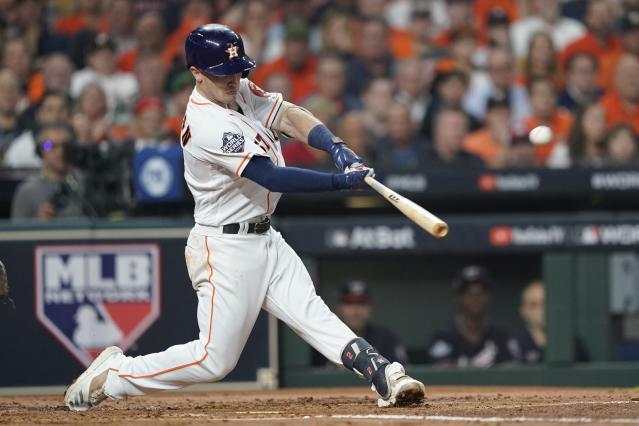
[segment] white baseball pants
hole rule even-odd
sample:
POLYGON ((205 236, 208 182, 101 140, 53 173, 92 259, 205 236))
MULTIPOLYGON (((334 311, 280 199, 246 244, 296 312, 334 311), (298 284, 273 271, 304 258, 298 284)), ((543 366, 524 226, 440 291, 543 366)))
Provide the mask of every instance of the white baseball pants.
POLYGON ((162 352, 136 357, 118 356, 111 367, 105 387, 107 395, 119 399, 160 390, 178 389, 190 384, 222 380, 236 365, 261 308, 282 320, 299 335, 332 362, 339 364, 343 349, 356 335, 330 311, 324 302, 316 293, 311 279, 302 261, 274 228, 263 234, 224 234, 206 231, 197 226, 190 233, 185 251, 188 272, 198 298, 197 316, 199 328, 199 338, 186 344, 173 346, 162 352))

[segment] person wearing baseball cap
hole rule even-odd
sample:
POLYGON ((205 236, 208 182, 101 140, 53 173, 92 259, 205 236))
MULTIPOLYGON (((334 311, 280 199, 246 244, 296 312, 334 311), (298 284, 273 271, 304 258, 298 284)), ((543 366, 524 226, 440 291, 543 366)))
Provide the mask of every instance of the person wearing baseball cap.
POLYGON ((392 362, 396 361, 404 364, 408 362, 406 350, 398 336, 389 329, 371 322, 372 307, 370 290, 367 284, 361 280, 353 280, 344 283, 341 287, 337 311, 338 317, 358 335, 363 337, 388 358, 392 362))
POLYGON ((489 367, 499 364, 511 362, 516 359, 518 352, 517 342, 503 329, 490 323, 488 316, 488 309, 491 295, 492 281, 486 269, 478 265, 470 265, 463 268, 453 280, 453 288, 457 297, 458 313, 449 329, 436 332, 432 338, 427 348, 428 354, 433 362, 440 366, 475 367, 489 367))

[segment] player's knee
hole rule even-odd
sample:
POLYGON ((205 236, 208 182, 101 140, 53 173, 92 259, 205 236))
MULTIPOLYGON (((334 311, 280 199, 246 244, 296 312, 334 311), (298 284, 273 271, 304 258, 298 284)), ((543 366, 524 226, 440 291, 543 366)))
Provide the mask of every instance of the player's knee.
POLYGON ((223 380, 235 367, 237 363, 237 359, 235 360, 227 360, 214 357, 212 353, 209 354, 202 364, 202 366, 205 370, 208 376, 206 382, 213 382, 223 380))

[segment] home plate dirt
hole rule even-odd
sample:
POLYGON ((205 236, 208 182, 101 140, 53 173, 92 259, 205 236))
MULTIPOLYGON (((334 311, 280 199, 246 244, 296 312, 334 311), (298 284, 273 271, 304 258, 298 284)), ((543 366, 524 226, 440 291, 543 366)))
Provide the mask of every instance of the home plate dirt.
POLYGON ((363 388, 284 389, 275 391, 253 392, 166 393, 119 402, 109 401, 90 411, 83 413, 69 412, 62 402, 62 397, 0 397, 0 424, 206 424, 222 423, 280 425, 338 425, 381 424, 404 425, 425 424, 459 425, 478 424, 523 425, 590 424, 639 424, 639 394, 636 390, 599 388, 443 387, 427 387, 427 401, 420 406, 386 409, 377 408, 373 392, 363 388))

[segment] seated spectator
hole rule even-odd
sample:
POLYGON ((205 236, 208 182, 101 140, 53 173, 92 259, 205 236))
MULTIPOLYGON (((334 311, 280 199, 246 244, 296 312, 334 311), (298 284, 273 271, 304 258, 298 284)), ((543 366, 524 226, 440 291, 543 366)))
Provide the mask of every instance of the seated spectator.
POLYGON ((77 110, 72 119, 72 125, 75 132, 76 142, 81 145, 87 145, 99 143, 105 140, 109 139, 109 134, 112 124, 112 120, 108 110, 106 94, 99 84, 95 83, 86 86, 80 95, 77 101, 77 110))
POLYGON ((372 309, 371 296, 367 284, 362 281, 352 281, 345 283, 342 287, 338 306, 336 312, 338 316, 356 335, 361 336, 392 362, 408 363, 406 350, 398 337, 390 330, 384 327, 371 322, 372 309))
POLYGON ((366 123, 366 127, 374 143, 378 139, 382 138, 386 135, 387 131, 385 124, 387 122, 388 106, 393 100, 394 88, 392 81, 385 78, 378 78, 370 81, 363 94, 362 99, 364 107, 363 111, 364 119, 366 123))
POLYGON ((87 208, 84 195, 84 186, 82 177, 67 160, 65 152, 73 142, 73 132, 69 127, 63 124, 48 124, 41 129, 36 138, 38 152, 42 159, 41 173, 30 177, 19 185, 13 197, 11 213, 12 219, 29 219, 48 220, 61 217, 77 217, 84 216, 87 208))
POLYGON ((135 64, 135 76, 138 88, 138 94, 140 98, 149 97, 158 97, 163 98, 167 80, 167 70, 163 63, 162 57, 158 55, 140 56, 135 64))
POLYGON ((108 17, 110 24, 108 31, 110 36, 113 40, 117 47, 118 55, 136 47, 137 44, 135 26, 136 22, 132 2, 129 0, 112 0, 108 13, 108 17))
POLYGON ((516 58, 521 59, 527 56, 528 52, 529 41, 533 34, 542 31, 551 35, 553 43, 559 51, 570 43, 582 36, 585 32, 584 26, 579 22, 573 19, 561 17, 559 0, 532 0, 532 14, 513 23, 511 27, 511 38, 513 45, 513 51, 516 58))
POLYGON ((274 73, 281 73, 286 75, 291 82, 292 91, 290 101, 299 104, 306 98, 315 92, 316 88, 315 76, 317 69, 317 58, 309 51, 309 30, 305 21, 300 18, 290 18, 286 24, 286 36, 284 54, 274 61, 258 68, 253 75, 253 81, 259 86, 263 86, 267 78, 274 73))
POLYGON ((560 93, 558 101, 559 106, 572 111, 583 105, 597 100, 602 95, 603 91, 597 84, 597 58, 591 54, 586 52, 575 52, 566 62, 566 74, 564 90, 560 93))
POLYGON ((75 11, 69 14, 60 16, 55 24, 55 31, 70 36, 74 35, 83 30, 90 30, 96 32, 102 32, 108 30, 108 20, 102 14, 102 2, 94 0, 81 0, 74 3, 75 11))
POLYGON ((535 161, 534 149, 532 144, 530 142, 527 134, 519 135, 513 137, 509 146, 505 151, 501 165, 502 168, 511 168, 515 169, 520 168, 530 168, 534 167, 535 161))
POLYGON ((14 140, 24 131, 26 124, 19 114, 19 102, 22 97, 21 87, 18 79, 12 71, 8 69, 2 69, 0 72, 0 156, 4 157, 6 151, 14 140))
POLYGON ((173 62, 174 52, 165 48, 165 44, 166 34, 164 21, 160 15, 156 13, 148 13, 141 16, 136 22, 136 35, 137 47, 128 50, 120 55, 118 61, 118 67, 121 71, 129 73, 134 71, 136 64, 140 58, 148 56, 158 57, 163 68, 169 68, 173 62))
POLYGON ((507 332, 500 327, 490 323, 488 316, 492 283, 486 270, 480 266, 472 265, 463 268, 453 282, 453 288, 457 297, 458 309, 458 314, 449 328, 435 333, 430 340, 427 350, 432 362, 443 367, 487 367, 512 362, 516 354, 516 343, 507 332))
POLYGON ((32 57, 32 53, 25 39, 21 37, 14 36, 8 38, 3 41, 2 52, 2 61, 1 68, 6 68, 12 71, 20 81, 20 86, 27 89, 27 93, 29 92, 33 68, 32 57))
POLYGON ((546 343, 545 290, 543 283, 539 281, 533 281, 525 287, 522 293, 519 312, 522 319, 524 321, 525 327, 517 337, 519 349, 519 360, 524 363, 531 364, 543 362, 546 343))
POLYGON ((436 44, 441 47, 449 47, 454 38, 454 35, 459 32, 474 31, 475 28, 473 16, 472 1, 468 0, 447 0, 446 5, 448 20, 448 26, 447 30, 443 32, 436 37, 436 44))
POLYGON ((54 53, 47 56, 44 61, 42 68, 44 83, 44 88, 48 91, 62 91, 66 93, 70 93, 71 80, 74 69, 71 61, 67 55, 60 53, 54 53))
POLYGON ((258 64, 272 62, 282 55, 284 48, 282 33, 284 32, 282 25, 273 23, 273 17, 274 11, 270 4, 261 0, 249 0, 243 3, 243 18, 240 24, 241 29, 240 34, 243 40, 246 54, 255 59, 258 64))
POLYGON ((377 145, 377 149, 378 155, 375 164, 375 168, 381 171, 388 172, 404 172, 408 173, 420 171, 425 160, 425 151, 426 145, 423 141, 419 141, 416 137, 413 124, 411 120, 409 109, 405 105, 398 103, 394 103, 387 106, 388 112, 386 126, 388 130, 386 137, 380 140, 377 145))
POLYGON ((275 72, 277 73, 270 74, 265 81, 264 90, 269 93, 281 93, 284 100, 290 100, 291 98, 292 89, 290 80, 287 75, 281 73, 275 72))
POLYGON ((509 124, 511 120, 510 106, 508 100, 505 96, 499 96, 499 92, 495 92, 493 96, 488 99, 486 110, 487 110, 484 127, 469 134, 464 141, 464 150, 479 157, 489 166, 494 168, 498 168, 502 166, 505 153, 510 144, 511 134, 509 124))
POLYGON ((520 18, 517 2, 513 0, 474 0, 474 13, 476 22, 479 26, 478 31, 481 42, 493 48, 497 47, 510 50, 510 36, 509 32, 510 24, 520 18))
POLYGON ((607 135, 605 145, 607 149, 607 157, 606 164, 610 166, 621 167, 637 167, 639 164, 639 150, 637 146, 637 135, 629 125, 622 123, 614 126, 607 135))
POLYGON ((376 148, 370 141, 371 139, 367 132, 364 116, 360 111, 351 111, 344 116, 340 121, 337 128, 337 136, 344 140, 352 150, 361 156, 366 159, 366 163, 374 165, 376 164, 377 153, 376 148))
POLYGON ((323 55, 318 61, 316 81, 317 89, 317 93, 311 96, 304 102, 303 106, 307 107, 319 101, 329 103, 331 106, 332 114, 325 123, 329 126, 335 123, 338 117, 348 111, 353 110, 358 110, 362 108, 360 100, 356 97, 345 93, 346 71, 346 66, 343 60, 337 55, 323 55))
POLYGON ((533 113, 526 121, 526 132, 540 125, 544 125, 550 127, 554 135, 553 140, 546 144, 534 146, 536 161, 537 165, 541 166, 560 167, 567 167, 569 163, 569 159, 567 145, 567 140, 572 124, 572 115, 568 112, 557 108, 557 94, 555 84, 551 78, 545 77, 540 77, 532 80, 529 84, 529 91, 533 113))
POLYGON ((113 112, 118 108, 129 109, 138 92, 138 86, 134 76, 129 73, 123 73, 117 70, 116 46, 106 33, 100 33, 92 40, 87 52, 87 62, 88 66, 74 73, 71 82, 71 95, 77 99, 87 86, 93 83, 99 84, 106 94, 109 111, 113 112))
POLYGON ((426 170, 439 169, 458 169, 479 168, 484 166, 484 162, 480 158, 464 150, 463 146, 469 130, 469 123, 467 115, 461 109, 449 108, 444 108, 439 110, 434 120, 434 138, 430 147, 425 164, 426 170))
POLYGON ((320 25, 320 42, 319 51, 322 53, 332 52, 337 54, 346 59, 352 56, 353 52, 353 31, 350 17, 345 13, 338 10, 333 10, 325 14, 320 25))
POLYGON ((464 107, 476 120, 484 120, 489 99, 493 97, 505 97, 511 112, 511 128, 516 129, 522 129, 524 119, 530 115, 531 109, 526 88, 515 81, 514 63, 511 54, 506 50, 497 48, 490 50, 488 60, 487 77, 481 82, 476 81, 466 94, 464 100, 464 107))
MULTIPOLYGON (((546 330, 545 297, 545 287, 543 282, 539 281, 533 281, 524 288, 522 294, 519 312, 525 326, 523 330, 517 335, 518 361, 526 364, 537 364, 543 362, 547 340, 546 330)), ((588 356, 584 347, 580 340, 576 338, 575 345, 575 353, 577 361, 588 361, 588 356)))
MULTIPOLYGON (((630 10, 626 13, 624 13, 621 19, 620 30, 620 36, 623 49, 623 53, 635 55, 639 55, 639 9, 634 10, 630 10)), ((616 68, 616 63, 613 69, 613 84, 614 82, 614 71, 616 68)))
POLYGON ((529 44, 528 53, 523 64, 523 70, 521 78, 521 82, 526 85, 535 78, 551 78, 556 84, 560 84, 557 54, 552 39, 547 33, 539 32, 532 35, 529 44))
POLYGON ((428 3, 414 3, 412 12, 411 12, 409 25, 407 31, 401 31, 395 30, 391 32, 391 48, 395 57, 399 59, 435 57, 439 58, 446 55, 446 49, 436 44, 433 38, 433 24, 431 18, 430 8, 428 3))
POLYGON ((164 146, 177 142, 178 137, 170 132, 164 125, 166 118, 164 105, 161 99, 156 97, 140 98, 135 107, 135 115, 132 134, 134 139, 135 149, 139 151, 144 148, 164 146))
POLYGON ((407 106, 411 113, 411 121, 416 125, 420 124, 424 117, 427 105, 430 100, 428 89, 433 78, 434 74, 431 70, 426 61, 422 61, 414 59, 408 59, 398 62, 395 77, 395 85, 397 89, 395 100, 407 106))
POLYGON ((605 138, 606 134, 605 115, 604 111, 600 105, 596 102, 592 102, 583 106, 577 111, 573 125, 568 138, 568 144, 570 152, 571 165, 576 166, 600 167, 604 164, 607 151, 605 138))
POLYGON ((354 51, 354 55, 349 61, 347 67, 347 80, 345 88, 350 95, 357 96, 361 96, 372 80, 382 78, 390 78, 392 74, 393 58, 391 53, 388 34, 389 30, 388 26, 384 19, 379 17, 364 18, 361 24, 359 40, 359 44, 354 51))
POLYGON ((597 84, 601 87, 609 87, 612 83, 615 65, 623 50, 622 44, 619 37, 614 32, 614 22, 615 18, 613 10, 614 6, 607 0, 590 0, 587 4, 587 11, 584 20, 589 30, 586 34, 567 45, 561 53, 560 59, 563 69, 571 69, 568 63, 576 54, 581 53, 592 55, 597 73, 597 84))
POLYGON ((601 98, 600 102, 606 114, 606 123, 609 128, 619 123, 625 123, 631 125, 636 133, 639 133, 639 59, 633 55, 626 54, 619 61, 616 68, 613 88, 609 91, 601 98))
POLYGON ((41 159, 36 150, 36 135, 41 127, 57 123, 63 123, 69 126, 72 104, 70 97, 65 92, 56 92, 52 91, 45 94, 36 108, 35 117, 35 128, 26 130, 11 143, 5 155, 4 162, 5 166, 12 168, 39 168, 41 164, 41 159))
POLYGON ((420 130, 421 136, 427 140, 432 140, 433 136, 433 121, 437 115, 440 109, 445 108, 459 109, 467 115, 470 130, 475 130, 481 127, 478 121, 464 111, 462 106, 464 97, 468 87, 468 80, 467 75, 458 70, 451 70, 441 69, 438 72, 432 87, 432 99, 427 107, 423 122, 420 130))

